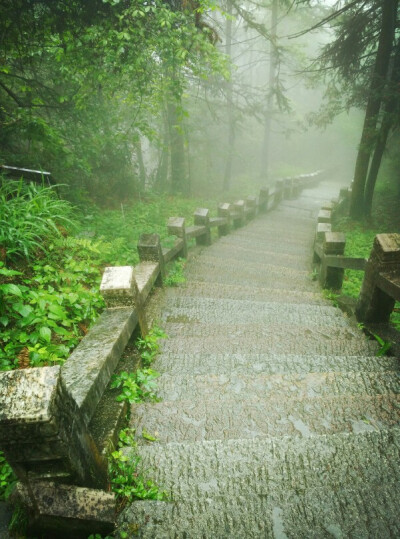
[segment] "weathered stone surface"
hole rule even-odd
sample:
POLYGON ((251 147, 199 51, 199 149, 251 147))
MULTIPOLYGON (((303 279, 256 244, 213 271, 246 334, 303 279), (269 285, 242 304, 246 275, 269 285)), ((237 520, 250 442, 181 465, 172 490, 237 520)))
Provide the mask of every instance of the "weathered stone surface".
POLYGON ((327 356, 311 354, 303 355, 268 353, 224 352, 219 353, 213 352, 188 353, 183 350, 179 352, 163 353, 158 358, 155 366, 159 372, 175 375, 242 375, 285 374, 327 372, 376 372, 389 370, 396 372, 399 367, 398 359, 393 357, 359 356, 327 356))
POLYGON ((87 425, 88 424, 103 393, 108 383, 123 350, 136 326, 138 320, 136 312, 129 307, 107 310, 102 314, 97 322, 71 355, 61 369, 61 376, 67 392, 77 404, 87 425))
POLYGON ((29 369, 4 373, 3 382, 7 381, 7 388, 0 392, 2 398, 0 418, 0 447, 4 452, 8 461, 21 481, 39 479, 49 479, 93 486, 105 486, 105 464, 101 459, 77 405, 71 396, 66 392, 61 380, 59 367, 45 367, 38 369, 29 369))
POLYGON ((191 442, 206 440, 224 440, 269 437, 278 437, 290 435, 307 436, 345 432, 353 433, 397 426, 400 421, 400 395, 379 395, 371 397, 366 395, 347 396, 349 395, 299 398, 293 397, 290 394, 261 398, 254 397, 243 401, 228 397, 224 399, 185 400, 133 406, 130 423, 140 439, 142 428, 152 433, 156 433, 162 443, 191 442))
POLYGON ((116 267, 106 267, 103 274, 100 286, 100 292, 104 298, 108 307, 132 306, 135 304, 137 293, 137 286, 135 280, 132 266, 120 266, 116 267))
POLYGON ((49 436, 57 434, 58 427, 51 422, 56 408, 57 389, 60 370, 59 366, 9 371, 0 373, 0 447, 10 439, 15 441, 19 439, 23 442, 27 438, 40 438, 44 435, 49 436))
POLYGON ((109 493, 99 490, 78 487, 70 485, 61 485, 48 482, 42 482, 38 481, 30 485, 29 489, 20 484, 18 490, 18 494, 25 504, 33 510, 30 526, 32 532, 46 533, 46 537, 85 537, 89 534, 108 534, 113 530, 116 518, 116 500, 114 494, 109 493), (32 504, 32 494, 35 500, 32 504))

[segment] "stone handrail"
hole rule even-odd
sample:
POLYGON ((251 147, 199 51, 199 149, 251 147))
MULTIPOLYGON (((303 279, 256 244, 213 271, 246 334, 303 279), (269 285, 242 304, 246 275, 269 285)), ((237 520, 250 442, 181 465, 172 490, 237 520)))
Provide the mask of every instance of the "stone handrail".
POLYGON ((354 309, 357 319, 361 322, 388 322, 396 301, 400 301, 400 234, 378 234, 375 238, 369 259, 344 256, 346 239, 343 233, 332 231, 332 212, 339 205, 345 205, 351 194, 351 189, 344 188, 340 192, 339 198, 323 206, 318 214, 313 257, 314 262, 319 264, 319 280, 323 288, 338 290, 342 288, 344 273, 345 269, 359 270, 365 272, 360 294, 354 309))
MULTIPOLYGON (((106 447, 113 442, 126 414, 126 405, 115 401, 104 403, 107 387, 121 355, 138 324, 142 335, 146 335, 149 329, 145 311, 146 301, 153 287, 162 285, 166 272, 166 264, 178 257, 186 257, 189 249, 188 241, 193 238, 198 246, 210 246, 212 239, 211 229, 217 228, 219 236, 227 235, 233 228, 241 227, 257 215, 276 207, 283 198, 292 198, 320 179, 320 171, 312 174, 277 181, 274 189, 262 188, 258 197, 249 197, 231 204, 223 203, 218 206, 218 217, 210 218, 208 209, 200 208, 194 212, 194 225, 186 227, 184 217, 171 217, 167 224, 169 234, 176 237, 173 247, 163 248, 158 234, 142 234, 137 245, 140 262, 135 266, 109 267, 105 269, 100 287, 106 306, 105 310, 65 363, 58 366, 0 372, 0 447, 22 484, 29 487, 24 491, 32 494, 44 480, 53 486, 53 496, 56 501, 58 494, 57 485, 72 485, 70 489, 88 487, 87 496, 91 496, 91 489, 107 489, 107 470, 106 447), (111 420, 111 425, 104 426, 104 409, 111 420)), ((34 507, 39 507, 39 502, 31 500, 34 507)))

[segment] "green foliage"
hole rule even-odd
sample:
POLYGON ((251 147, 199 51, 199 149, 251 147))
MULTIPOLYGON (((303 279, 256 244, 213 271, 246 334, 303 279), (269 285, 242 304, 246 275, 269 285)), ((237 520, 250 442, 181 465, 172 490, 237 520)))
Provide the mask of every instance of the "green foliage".
POLYGON ((126 401, 130 403, 148 401, 157 402, 158 399, 156 394, 157 386, 156 379, 159 375, 159 373, 151 369, 148 368, 144 369, 139 369, 133 373, 129 373, 125 371, 113 376, 111 387, 121 389, 121 393, 117 398, 118 401, 126 401))
POLYGON ((172 263, 170 268, 169 268, 167 277, 164 280, 164 284, 167 286, 176 286, 185 282, 186 280, 184 274, 184 270, 186 263, 185 259, 179 258, 172 263))
POLYGON ((32 183, 28 184, 7 180, 0 176, 0 247, 3 251, 3 259, 10 260, 15 260, 20 257, 30 258, 35 252, 46 251, 46 246, 57 236, 61 236, 60 227, 71 227, 75 224, 72 219, 72 206, 67 202, 57 197, 54 187, 38 187, 32 183))
POLYGON ((5 459, 4 455, 0 450, 0 501, 5 501, 9 496, 16 482, 16 478, 11 468, 5 459))
POLYGON ((124 499, 129 502, 139 499, 166 500, 167 496, 165 491, 161 491, 153 481, 145 477, 144 472, 139 469, 141 458, 135 451, 137 445, 134 438, 134 432, 130 429, 123 429, 120 434, 118 450, 112 452, 109 458, 109 474, 112 491, 116 493, 119 499, 124 499), (127 446, 131 448, 130 457, 126 456, 121 449, 127 446))
POLYGON ((379 357, 386 355, 392 346, 393 343, 390 341, 386 341, 376 334, 373 334, 373 336, 380 346, 380 348, 376 354, 379 357))
POLYGON ((165 332, 157 326, 153 326, 153 327, 145 337, 137 339, 136 345, 140 353, 143 365, 148 366, 153 362, 158 352, 160 347, 159 340, 163 338, 168 338, 165 332))

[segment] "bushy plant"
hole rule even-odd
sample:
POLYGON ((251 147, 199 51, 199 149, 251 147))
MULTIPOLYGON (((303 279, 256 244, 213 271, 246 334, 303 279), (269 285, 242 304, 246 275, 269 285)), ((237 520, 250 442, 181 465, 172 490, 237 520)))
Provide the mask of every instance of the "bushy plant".
POLYGON ((75 223, 72 217, 73 210, 71 205, 66 201, 58 197, 54 187, 41 187, 31 183, 26 184, 21 181, 17 182, 0 177, 0 239, 1 259, 6 260, 14 260, 22 256, 29 259, 36 251, 46 251, 46 247, 51 239, 62 234, 62 227, 73 227, 75 223))

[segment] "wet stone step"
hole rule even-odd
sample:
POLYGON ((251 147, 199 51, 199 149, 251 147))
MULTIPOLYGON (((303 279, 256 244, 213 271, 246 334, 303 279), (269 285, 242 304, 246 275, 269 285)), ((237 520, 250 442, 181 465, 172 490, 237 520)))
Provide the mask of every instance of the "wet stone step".
MULTIPOLYGON (((276 325, 281 319, 284 324, 323 326, 334 325, 338 327, 351 327, 349 321, 340 310, 331 306, 316 306, 316 305, 269 302, 229 299, 170 296, 168 304, 163 308, 163 322, 185 322, 189 323, 204 322, 211 324, 223 325, 227 323, 235 324, 246 324, 250 323, 276 325)), ((362 332, 352 328, 352 333, 362 337, 362 332)))
POLYGON ((213 399, 198 401, 188 400, 132 405, 130 426, 136 429, 137 437, 141 439, 142 429, 157 435, 161 443, 180 442, 192 442, 206 440, 222 440, 264 437, 276 437, 290 435, 306 436, 342 432, 358 432, 375 430, 400 425, 400 396, 391 394, 372 396, 359 395, 353 396, 345 395, 324 397, 302 398, 293 397, 289 394, 270 398, 252 398, 241 401, 237 399, 213 399))
POLYGON ((279 255, 270 250, 257 250, 235 246, 225 252, 224 248, 210 252, 205 250, 199 262, 214 263, 221 263, 221 267, 225 267, 228 265, 231 267, 249 263, 253 265, 260 265, 264 267, 265 265, 291 268, 296 270, 309 272, 310 268, 310 261, 303 256, 290 255, 285 253, 279 255))
POLYGON ((145 501, 135 502, 122 513, 118 521, 120 529, 128 531, 134 529, 135 536, 145 539, 224 539, 241 538, 262 539, 271 538, 288 539, 373 538, 379 539, 400 537, 400 528, 396 499, 400 493, 399 484, 391 482, 387 485, 378 487, 372 491, 368 484, 357 490, 351 488, 331 489, 310 489, 305 492, 299 492, 293 488, 278 500, 272 496, 256 496, 232 498, 223 497, 198 500, 192 499, 182 502, 157 502, 145 501))
MULTIPOLYGON (((400 480, 400 446, 399 429, 394 428, 390 431, 376 431, 357 434, 340 434, 307 438, 284 437, 280 439, 234 440, 224 442, 218 441, 206 441, 195 444, 184 443, 160 445, 154 444, 139 447, 143 469, 151 470, 151 476, 177 500, 223 496, 240 497, 255 494, 259 496, 280 495, 283 491, 295 488, 302 492, 310 488, 359 486, 367 482, 374 486, 400 480)), ((127 456, 131 455, 129 448, 124 451, 127 456)))
POLYGON ((300 291, 292 290, 289 295, 286 289, 280 289, 262 288, 254 286, 242 286, 235 284, 200 282, 192 280, 190 282, 183 285, 176 289, 166 289, 165 307, 168 308, 171 299, 177 297, 184 298, 188 297, 199 298, 213 298, 241 300, 251 300, 264 301, 269 303, 276 302, 281 302, 283 296, 285 299, 285 303, 300 303, 312 305, 317 305, 332 306, 332 303, 325 299, 321 294, 315 282, 312 291, 300 291))
POLYGON ((155 367, 159 372, 174 375, 240 375, 261 375, 291 373, 305 374, 319 372, 351 372, 362 371, 367 372, 398 371, 400 365, 398 359, 393 357, 359 356, 334 356, 279 354, 241 353, 196 353, 190 354, 182 351, 178 353, 170 353, 164 352, 157 357, 155 367))
POLYGON ((211 399, 215 400, 234 399, 245 400, 255 398, 277 398, 287 395, 298 398, 307 398, 340 395, 367 395, 372 396, 377 394, 400 393, 400 372, 386 371, 387 372, 317 373, 300 374, 252 375, 217 375, 187 376, 163 374, 158 380, 157 395, 164 401, 192 400, 196 401, 211 399))
POLYGON ((307 354, 318 355, 374 355, 378 349, 377 343, 363 338, 358 338, 347 328, 334 328, 304 327, 276 326, 268 328, 261 328, 259 333, 254 332, 245 334, 238 329, 230 329, 228 335, 224 334, 222 327, 219 335, 208 333, 213 331, 212 326, 208 326, 209 332, 206 330, 200 334, 200 330, 193 335, 183 335, 183 324, 179 336, 173 337, 172 335, 162 343, 162 352, 180 354, 183 350, 187 353, 247 353, 258 353, 303 355, 307 354))
POLYGON ((315 284, 311 279, 311 267, 310 270, 310 275, 300 275, 295 271, 283 274, 277 271, 273 274, 270 272, 248 271, 245 267, 240 269, 240 272, 230 272, 219 270, 217 267, 211 271, 209 268, 201 268, 197 270, 187 270, 186 273, 188 280, 193 280, 204 283, 228 285, 234 285, 250 287, 276 289, 285 290, 284 295, 292 293, 315 291, 315 284))

